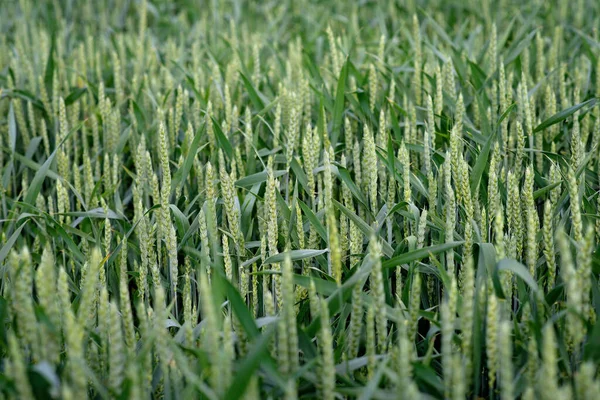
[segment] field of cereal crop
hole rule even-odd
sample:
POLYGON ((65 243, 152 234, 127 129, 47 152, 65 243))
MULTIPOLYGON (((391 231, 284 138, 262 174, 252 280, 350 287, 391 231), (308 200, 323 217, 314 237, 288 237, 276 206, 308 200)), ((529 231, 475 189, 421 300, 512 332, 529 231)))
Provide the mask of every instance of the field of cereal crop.
POLYGON ((600 194, 600 1, 429 0, 385 1, 98 0, 3 0, 0 10, 0 399, 492 399, 593 400, 599 395, 600 333, 600 194))

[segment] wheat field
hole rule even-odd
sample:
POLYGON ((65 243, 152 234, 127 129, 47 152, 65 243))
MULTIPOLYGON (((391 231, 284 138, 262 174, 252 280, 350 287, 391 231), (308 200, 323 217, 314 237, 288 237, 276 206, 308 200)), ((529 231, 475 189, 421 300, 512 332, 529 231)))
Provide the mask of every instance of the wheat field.
POLYGON ((600 395, 598 372, 600 357, 600 248, 600 2, 588 0, 550 2, 501 0, 324 1, 158 0, 44 1, 4 0, 0 8, 0 399, 492 399, 593 400, 600 395))

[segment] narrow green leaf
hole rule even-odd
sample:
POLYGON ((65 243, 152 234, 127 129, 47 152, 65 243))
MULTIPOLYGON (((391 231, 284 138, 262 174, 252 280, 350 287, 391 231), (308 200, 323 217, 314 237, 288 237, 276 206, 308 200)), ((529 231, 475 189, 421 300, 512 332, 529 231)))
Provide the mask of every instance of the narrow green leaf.
POLYGON ((441 398, 444 392, 444 386, 442 381, 439 376, 432 367, 419 362, 412 362, 413 372, 416 380, 421 382, 436 391, 437 395, 441 398))
POLYGON ((26 221, 18 227, 8 239, 0 250, 0 264, 3 264, 2 263, 9 253, 9 252, 13 247, 21 232, 27 223, 27 221, 26 221))
POLYGON ((104 208, 100 207, 83 212, 75 211, 77 212, 68 212, 64 214, 67 215, 83 218, 98 218, 103 219, 105 218, 122 220, 123 218, 119 216, 113 211, 108 208, 107 213, 104 208))
POLYGON ((503 113, 498 120, 496 124, 496 127, 499 127, 500 125, 509 115, 516 107, 517 105, 516 103, 512 103, 503 113))
MULTIPOLYGON (((239 179, 235 183, 235 185, 242 188, 254 186, 255 184, 265 182, 268 177, 267 171, 263 171, 254 174, 245 176, 239 179)), ((280 177, 288 172, 285 170, 274 170, 273 174, 275 178, 280 177)))
MULTIPOLYGON (((333 204, 342 212, 356 224, 358 228, 362 231, 365 236, 370 237, 375 234, 375 231, 363 220, 357 215, 353 212, 334 199, 333 204)), ((381 240, 382 249, 384 254, 389 257, 393 256, 394 251, 387 241, 381 240)))
POLYGON ((171 187, 172 192, 177 187, 182 188, 184 185, 190 170, 193 165, 193 162, 196 157, 197 153, 204 148, 208 144, 205 144, 199 148, 199 144, 202 136, 203 125, 196 134, 191 144, 186 157, 182 165, 176 172, 173 177, 171 187))
POLYGON ((82 96, 87 92, 87 87, 82 87, 84 88, 77 88, 72 91, 64 100, 65 104, 65 106, 68 106, 74 103, 82 96))
POLYGON ((317 256, 328 252, 330 250, 326 249, 322 250, 302 249, 303 250, 292 250, 280 253, 277 254, 266 259, 262 264, 270 264, 279 263, 284 261, 286 256, 289 254, 292 261, 299 260, 316 257, 317 256))
POLYGON ((6 90, 2 92, 0 96, 0 100, 4 98, 19 98, 29 102, 36 108, 41 111, 44 117, 48 115, 42 103, 35 95, 30 92, 26 90, 20 89, 13 89, 11 90, 6 90))
POLYGON ((534 133, 541 131, 547 128, 564 120, 582 108, 589 105, 592 108, 597 102, 598 98, 592 98, 588 100, 568 108, 557 113, 542 122, 534 129, 534 133))
POLYGON ((458 242, 445 243, 424 248, 413 250, 392 258, 388 260, 383 261, 382 268, 391 268, 399 265, 406 264, 423 259, 430 255, 434 255, 452 249, 461 245, 465 242, 463 241, 456 241, 458 242))
POLYGON ((327 241, 327 234, 325 229, 314 213, 312 211, 303 201, 298 200, 298 204, 299 204, 302 210, 309 221, 315 228, 317 232, 323 240, 327 241))
POLYGON ((56 154, 56 148, 54 151, 48 158, 41 167, 36 173, 33 179, 25 197, 24 202, 33 205, 41 189, 43 182, 45 179, 56 154))
POLYGON ((257 369, 264 360, 270 358, 269 347, 275 332, 275 326, 273 326, 262 334, 253 342, 249 346, 250 351, 241 362, 240 367, 236 371, 235 378, 228 389, 224 398, 229 399, 236 400, 242 397, 245 393, 247 387, 250 382, 251 378, 257 374, 257 369))
POLYGON ((43 215, 45 218, 48 229, 54 230, 57 235, 64 241, 73 256, 74 255, 80 262, 84 262, 85 257, 73 239, 73 235, 68 233, 64 227, 60 224, 49 214, 44 213, 43 215))
POLYGON ((332 168, 332 170, 349 189, 353 196, 365 207, 367 207, 367 203, 366 199, 363 194, 358 187, 351 178, 350 174, 347 169, 336 163, 335 166, 337 168, 332 168))
POLYGON ((300 184, 305 191, 308 191, 308 180, 306 175, 302 167, 298 162, 296 157, 294 157, 291 162, 290 166, 292 170, 294 173, 296 179, 300 184))
POLYGON ((226 154, 229 160, 233 160, 233 149, 231 144, 222 130, 219 122, 214 118, 212 116, 214 132, 220 147, 226 154))
POLYGON ((348 60, 346 59, 340 73, 337 84, 335 101, 333 111, 331 134, 331 143, 335 145, 338 141, 339 134, 342 126, 342 122, 344 109, 344 105, 345 91, 347 79, 348 71, 348 60))
POLYGON ((10 105, 8 117, 8 129, 9 145, 11 152, 14 152, 15 150, 16 145, 17 129, 14 110, 13 104, 11 101, 10 105))
POLYGON ((174 218, 178 233, 181 238, 189 229, 190 225, 188 220, 184 214, 179 209, 175 204, 169 204, 169 207, 173 213, 174 218))
POLYGON ((471 174, 471 180, 470 185, 471 193, 474 194, 480 183, 483 173, 485 169, 488 165, 488 160, 492 144, 495 142, 496 135, 493 132, 487 139, 486 143, 481 151, 477 157, 476 163, 472 169, 471 174))
POLYGON ((260 333, 256 325, 255 321, 238 291, 227 279, 219 274, 214 274, 220 276, 220 283, 224 286, 226 294, 228 298, 234 313, 238 319, 246 335, 251 339, 256 338, 260 333))
POLYGON ((531 32, 523 39, 519 42, 512 48, 509 51, 508 55, 504 59, 504 64, 507 65, 514 61, 529 44, 537 32, 537 29, 531 32))
POLYGON ((503 270, 512 272, 520 278, 534 291, 538 291, 538 286, 525 265, 513 259, 503 259, 498 262, 495 267, 493 275, 493 283, 496 290, 497 295, 501 298, 505 298, 502 288, 500 283, 499 272, 503 270))
POLYGON ((252 83, 246 76, 246 75, 239 70, 240 77, 241 77, 249 96, 254 108, 257 110, 263 110, 265 106, 263 101, 257 92, 252 83))
MULTIPOLYGON (((55 66, 54 57, 55 40, 56 40, 54 33, 51 39, 51 44, 48 55, 47 62, 44 75, 44 83, 46 87, 47 92, 52 94, 53 96, 57 94, 52 93, 52 86, 55 66)), ((51 110, 47 110, 49 114, 51 110)))
POLYGON ((65 136, 41 167, 36 173, 31 183, 24 199, 24 202, 33 206, 41 189, 44 181, 49 172, 52 163, 55 157, 58 150, 70 136, 71 134, 79 129, 83 123, 82 121, 78 126, 74 128, 65 136))
POLYGON ((556 182, 546 186, 535 191, 534 191, 533 195, 534 199, 538 199, 539 197, 543 196, 550 191, 555 188, 561 185, 561 182, 556 182))

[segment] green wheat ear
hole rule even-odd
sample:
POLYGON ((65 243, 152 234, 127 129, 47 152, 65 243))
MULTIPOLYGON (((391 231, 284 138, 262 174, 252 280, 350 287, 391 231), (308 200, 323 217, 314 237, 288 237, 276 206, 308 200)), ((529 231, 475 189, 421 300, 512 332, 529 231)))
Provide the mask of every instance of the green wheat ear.
POLYGON ((7 366, 7 371, 11 371, 9 373, 10 378, 14 381, 16 390, 19 397, 24 398, 33 398, 33 392, 27 376, 26 366, 24 362, 24 358, 17 338, 14 332, 10 331, 8 337, 9 352, 11 359, 7 366))

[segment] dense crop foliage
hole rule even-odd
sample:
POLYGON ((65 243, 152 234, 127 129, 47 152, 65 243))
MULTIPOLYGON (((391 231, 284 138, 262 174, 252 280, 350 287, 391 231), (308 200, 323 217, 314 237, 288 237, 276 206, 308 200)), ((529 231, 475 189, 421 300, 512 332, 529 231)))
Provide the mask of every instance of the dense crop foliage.
POLYGON ((593 399, 599 394, 600 327, 596 322, 600 306, 600 195, 600 108, 595 105, 600 91, 600 2, 589 0, 549 2, 481 1, 338 2, 303 0, 262 2, 109 0, 84 2, 15 0, 2 2, 0 20, 0 398, 238 399, 279 398, 403 398, 593 399))

